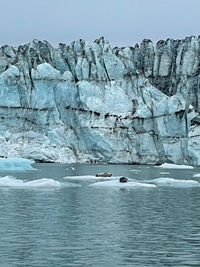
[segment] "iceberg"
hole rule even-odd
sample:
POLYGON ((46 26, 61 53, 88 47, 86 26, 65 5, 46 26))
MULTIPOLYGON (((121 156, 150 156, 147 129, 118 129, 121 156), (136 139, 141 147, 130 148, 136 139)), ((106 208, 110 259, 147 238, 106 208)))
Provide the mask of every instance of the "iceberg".
POLYGON ((174 164, 164 163, 164 164, 157 166, 153 166, 158 168, 173 169, 193 169, 194 167, 193 166, 185 165, 178 165, 174 164))
POLYGON ((200 173, 193 175, 194 178, 200 178, 200 173))
POLYGON ((41 179, 25 182, 23 182, 23 185, 26 187, 35 187, 33 188, 42 187, 60 187, 63 185, 58 181, 56 181, 52 179, 42 178, 41 179))
POLYGON ((0 189, 1 187, 5 187, 24 188, 52 188, 71 187, 78 187, 82 186, 74 183, 62 183, 58 181, 52 179, 44 178, 39 179, 30 181, 24 181, 20 179, 16 179, 15 177, 11 176, 0 177, 0 189))
POLYGON ((143 183, 138 182, 134 182, 120 183, 119 180, 116 180, 112 181, 106 181, 98 182, 88 185, 92 187, 103 188, 131 188, 135 189, 142 188, 156 188, 157 186, 153 184, 143 183))
POLYGON ((200 187, 200 183, 198 181, 192 180, 180 180, 172 178, 156 178, 158 179, 149 180, 148 182, 155 184, 158 186, 169 187, 183 188, 200 187))
POLYGON ((96 180, 115 180, 120 178, 120 175, 119 177, 115 176, 107 177, 97 177, 93 175, 84 175, 82 176, 69 176, 63 177, 63 179, 68 180, 87 181, 94 180, 98 181, 96 180))
POLYGON ((31 165, 35 163, 35 162, 36 161, 23 158, 0 158, 0 171, 22 171, 31 170, 35 170, 31 165))

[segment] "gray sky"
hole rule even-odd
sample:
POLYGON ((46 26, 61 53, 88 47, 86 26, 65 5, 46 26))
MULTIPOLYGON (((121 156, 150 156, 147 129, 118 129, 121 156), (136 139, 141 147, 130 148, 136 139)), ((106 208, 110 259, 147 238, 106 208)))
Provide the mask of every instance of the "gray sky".
POLYGON ((112 46, 131 46, 145 38, 151 39, 155 42, 161 39, 173 38, 178 39, 183 38, 187 36, 200 34, 200 0, 4 0, 0 0, 0 45, 8 44, 14 46, 32 41, 34 39, 46 40, 55 46, 60 42, 68 43, 81 38, 91 42, 101 36, 109 40, 112 46))

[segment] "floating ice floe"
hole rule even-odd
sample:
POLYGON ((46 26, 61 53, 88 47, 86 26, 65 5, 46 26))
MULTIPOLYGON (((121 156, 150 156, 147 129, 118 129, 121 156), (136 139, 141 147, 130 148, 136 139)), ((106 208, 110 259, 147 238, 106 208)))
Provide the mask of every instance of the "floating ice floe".
POLYGON ((155 184, 158 186, 171 187, 179 187, 183 188, 192 187, 200 187, 200 183, 198 181, 192 180, 180 180, 172 178, 156 178, 158 179, 149 180, 148 182, 155 184))
POLYGON ((170 174, 170 172, 160 172, 160 174, 170 174))
POLYGON ((10 176, 0 177, 0 187, 8 187, 27 188, 54 188, 67 187, 71 187, 80 186, 80 185, 72 183, 62 183, 58 181, 56 181, 52 179, 43 178, 31 181, 24 181, 20 179, 16 179, 15 177, 10 176))
POLYGON ((193 166, 185 165, 181 165, 171 164, 165 163, 163 164, 158 166, 154 166, 154 167, 161 168, 176 169, 193 169, 194 167, 193 166))
POLYGON ((31 165, 35 163, 35 161, 23 158, 0 158, 0 171, 22 171, 31 170, 35 170, 31 165))
POLYGON ((136 182, 132 182, 122 183, 117 180, 112 180, 114 181, 107 181, 97 182, 89 185, 89 186, 96 187, 104 187, 104 188, 108 187, 111 188, 109 187, 126 188, 156 188, 157 186, 153 184, 142 183, 136 182))
POLYGON ((133 172, 142 172, 140 170, 132 169, 132 170, 129 171, 133 172))
POLYGON ((83 181, 96 180, 94 181, 101 180, 115 180, 120 178, 120 175, 119 177, 115 176, 107 177, 97 177, 93 175, 86 175, 82 176, 71 176, 63 177, 63 179, 68 180, 79 180, 83 181))
POLYGON ((198 178, 200 178, 200 173, 193 175, 193 177, 198 178))

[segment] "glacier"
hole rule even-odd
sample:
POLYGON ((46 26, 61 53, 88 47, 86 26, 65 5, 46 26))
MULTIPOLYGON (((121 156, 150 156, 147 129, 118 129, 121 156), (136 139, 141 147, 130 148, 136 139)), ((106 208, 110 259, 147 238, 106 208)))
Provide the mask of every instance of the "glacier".
POLYGON ((0 157, 19 157, 31 159, 40 162, 85 163, 119 163, 142 164, 161 164, 166 162, 175 164, 190 165, 200 165, 200 56, 200 37, 191 36, 181 40, 168 39, 159 41, 155 46, 149 39, 144 39, 141 44, 133 47, 112 48, 109 43, 102 37, 90 44, 82 39, 73 42, 69 45, 59 44, 58 48, 54 48, 46 41, 34 40, 17 48, 7 45, 0 47, 0 157))

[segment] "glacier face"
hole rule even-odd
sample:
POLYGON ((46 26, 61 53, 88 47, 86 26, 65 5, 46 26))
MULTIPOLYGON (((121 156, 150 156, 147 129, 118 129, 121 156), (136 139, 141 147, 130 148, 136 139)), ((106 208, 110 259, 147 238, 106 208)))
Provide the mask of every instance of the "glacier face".
POLYGON ((35 40, 31 43, 20 46, 16 49, 7 45, 0 48, 0 157, 23 157, 46 162, 98 162, 152 164, 167 162, 179 164, 189 164, 200 165, 200 85, 200 38, 194 37, 188 37, 183 40, 173 40, 159 41, 154 48, 151 40, 144 40, 139 46, 122 48, 111 48, 108 42, 101 38, 90 44, 82 40, 76 41, 69 45, 60 44, 58 48, 53 48, 48 42, 35 40))

